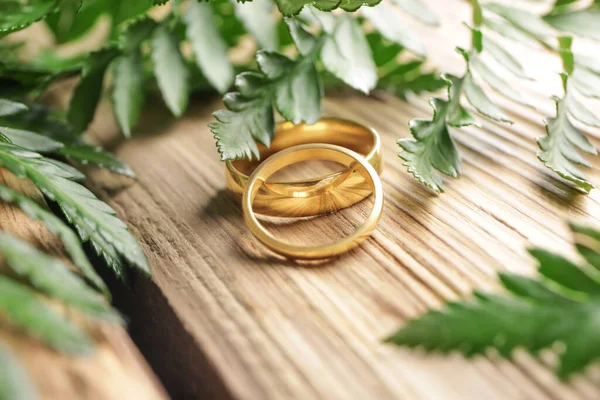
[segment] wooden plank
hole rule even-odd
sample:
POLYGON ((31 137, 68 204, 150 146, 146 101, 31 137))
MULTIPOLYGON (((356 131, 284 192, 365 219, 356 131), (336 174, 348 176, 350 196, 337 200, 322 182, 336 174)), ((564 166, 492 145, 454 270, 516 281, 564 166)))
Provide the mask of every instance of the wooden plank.
MULTIPOLYGON (((42 399, 140 399, 159 400, 168 398, 165 391, 125 330, 121 327, 103 323, 86 323, 86 327, 96 342, 97 348, 92 356, 76 358, 59 354, 41 343, 23 335, 0 319, 0 341, 8 346, 23 364, 36 386, 42 399)), ((8 231, 25 239, 47 252, 63 258, 64 252, 60 241, 44 228, 42 224, 33 221, 17 208, 0 202, 0 229, 8 231)), ((5 170, 0 169, 0 183, 37 198, 42 196, 29 182, 18 179, 5 170)))

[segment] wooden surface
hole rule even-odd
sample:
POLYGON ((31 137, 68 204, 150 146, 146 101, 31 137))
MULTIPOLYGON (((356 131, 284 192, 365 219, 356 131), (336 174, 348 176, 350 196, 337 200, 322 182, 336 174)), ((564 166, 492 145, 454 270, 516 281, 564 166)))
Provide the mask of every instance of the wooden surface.
MULTIPOLYGON (((409 136, 407 125, 410 118, 431 116, 426 97, 410 99, 409 104, 387 97, 380 99, 343 95, 327 97, 324 115, 350 118, 378 129, 383 138, 385 213, 373 237, 358 249, 328 262, 312 265, 284 261, 265 250, 244 227, 240 206, 225 191, 224 169, 206 124, 212 121, 211 112, 221 106, 217 100, 195 99, 183 120, 174 121, 162 105, 150 104, 132 141, 121 140, 107 103, 94 123, 93 136, 113 150, 139 174, 135 182, 100 171, 94 173, 89 186, 117 210, 147 251, 156 278, 134 282, 133 292, 117 291, 117 303, 131 315, 131 333, 173 398, 308 399, 597 399, 600 395, 600 372, 596 369, 562 384, 554 378, 552 354, 538 360, 518 352, 513 362, 481 357, 469 362, 458 356, 445 358, 383 345, 381 341, 408 319, 450 300, 466 295, 473 287, 490 291, 497 287, 495 273, 500 270, 531 274, 534 264, 525 247, 536 244, 569 255, 573 254, 564 220, 573 219, 599 225, 600 199, 597 190, 585 198, 557 180, 537 160, 535 138, 543 134, 542 117, 552 112, 551 93, 560 94, 559 65, 552 57, 520 50, 540 81, 522 84, 540 110, 525 109, 497 98, 516 122, 512 127, 484 121, 484 129, 453 130, 463 159, 463 174, 459 180, 446 180, 446 193, 437 197, 418 184, 406 171, 397 155, 396 139, 409 136)), ((461 22, 469 20, 466 1, 429 1, 443 18, 443 25, 438 31, 413 24, 426 38, 434 67, 459 74, 463 66, 452 47, 466 42, 461 22)), ((367 213, 368 202, 345 211, 320 218, 274 227, 283 237, 302 242, 326 241, 347 231, 367 213)), ((600 186, 597 157, 589 176, 600 186)), ((595 145, 600 148, 598 132, 589 132, 595 145)))
MULTIPOLYGON (((158 400, 167 398, 166 393, 123 327, 102 323, 86 322, 86 327, 96 342, 96 351, 89 357, 70 357, 57 353, 41 343, 32 339, 13 329, 0 317, 0 342, 7 345, 23 364, 35 384, 41 399, 92 399, 96 400, 139 399, 158 400)), ((43 225, 30 219, 16 207, 0 203, 0 228, 19 236, 49 253, 64 257, 61 241, 45 229, 43 225)), ((39 199, 41 195, 29 182, 18 179, 5 170, 0 169, 0 182, 39 199)))

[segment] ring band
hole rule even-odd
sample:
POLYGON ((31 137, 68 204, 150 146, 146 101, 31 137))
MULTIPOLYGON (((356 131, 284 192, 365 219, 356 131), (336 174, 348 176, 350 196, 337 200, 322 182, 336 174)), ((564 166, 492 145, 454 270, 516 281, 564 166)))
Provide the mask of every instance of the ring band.
MULTIPOLYGON (((366 183, 363 176, 347 169, 312 179, 299 181, 278 181, 265 183, 256 196, 253 209, 258 214, 281 217, 296 217, 320 215, 352 206, 371 194, 371 186, 366 183)), ((272 155, 292 146, 315 143, 330 144, 344 147, 362 155, 374 168, 379 175, 382 171, 382 161, 380 139, 376 131, 356 123, 341 119, 329 118, 321 120, 314 125, 294 124, 289 122, 279 123, 276 128, 276 135, 269 149, 259 144, 260 158, 265 159, 272 155)), ((226 161, 226 179, 228 189, 241 199, 248 181, 250 172, 259 163, 246 160, 226 161)))
POLYGON ((263 162, 259 166, 250 177, 243 196, 242 203, 245 223, 256 238, 275 253, 291 258, 311 260, 328 258, 345 252, 355 247, 369 236, 375 228, 381 216, 383 205, 383 193, 382 184, 377 172, 362 156, 351 150, 340 146, 324 144, 306 144, 288 148, 273 155, 263 162), (300 246, 281 241, 268 231, 258 220, 253 210, 253 204, 259 190, 266 180, 280 169, 295 163, 309 160, 326 160, 338 162, 353 172, 361 174, 374 195, 374 201, 373 208, 364 223, 356 231, 346 238, 329 244, 316 246, 300 246))

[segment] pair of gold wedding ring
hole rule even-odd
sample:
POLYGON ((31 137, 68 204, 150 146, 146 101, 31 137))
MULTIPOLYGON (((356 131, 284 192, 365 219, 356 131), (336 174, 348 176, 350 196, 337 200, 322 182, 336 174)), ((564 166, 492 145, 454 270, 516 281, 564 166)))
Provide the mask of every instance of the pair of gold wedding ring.
POLYGON ((246 160, 230 161, 226 163, 227 187, 242 201, 245 223, 253 234, 267 247, 276 253, 290 258, 303 259, 324 259, 346 252, 365 240, 375 228, 381 216, 383 205, 383 190, 379 175, 382 171, 382 163, 380 139, 376 131, 353 122, 339 119, 323 119, 312 125, 297 125, 287 122, 277 124, 275 137, 269 149, 259 144, 260 159, 266 159, 259 164, 246 160), (348 237, 328 244, 316 246, 304 246, 291 244, 278 239, 261 224, 256 214, 274 217, 302 217, 315 216, 349 207, 368 197, 372 192, 374 196, 373 207, 364 223, 348 237), (307 160, 323 160, 336 162, 343 165, 346 169, 316 178, 299 181, 269 181, 270 177, 280 170, 290 165, 307 160))

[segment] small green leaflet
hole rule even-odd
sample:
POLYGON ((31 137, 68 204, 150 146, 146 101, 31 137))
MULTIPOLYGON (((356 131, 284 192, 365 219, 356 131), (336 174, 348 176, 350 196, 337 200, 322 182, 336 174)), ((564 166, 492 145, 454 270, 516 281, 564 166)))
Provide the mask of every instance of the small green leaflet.
POLYGON ((585 192, 589 192, 595 186, 589 182, 575 164, 590 167, 592 166, 577 151, 578 148, 590 154, 597 155, 597 151, 591 143, 571 122, 568 117, 569 105, 572 100, 572 95, 568 91, 563 99, 554 98, 557 107, 556 116, 546 121, 546 128, 547 136, 536 139, 541 150, 538 154, 538 158, 549 168, 565 179, 572 182, 585 192))
POLYGON ((201 3, 197 1, 191 1, 188 10, 182 18, 187 26, 187 38, 190 40, 196 59, 198 65, 210 83, 221 93, 225 93, 230 87, 234 78, 234 71, 227 54, 228 49, 227 44, 221 36, 215 21, 215 16, 210 5, 206 3, 201 3))
POLYGON ((155 67, 155 73, 159 88, 168 107, 175 116, 181 116, 187 107, 189 86, 188 87, 189 72, 184 59, 180 52, 178 41, 174 33, 170 31, 168 27, 164 24, 155 29, 152 39, 152 57, 155 67))
POLYGON ((15 0, 5 0, 0 3, 0 33, 5 33, 12 32, 23 29, 32 24, 42 19, 57 7, 57 0, 49 0, 27 1, 23 2, 15 0))
POLYGON ((408 167, 408 171, 420 182, 434 191, 439 192, 443 191, 443 184, 441 178, 435 171, 436 170, 453 177, 457 177, 460 171, 460 157, 449 132, 447 120, 458 126, 470 125, 477 123, 471 115, 460 106, 460 95, 464 82, 464 78, 460 78, 450 75, 442 75, 448 86, 448 101, 434 97, 430 102, 434 112, 433 120, 414 119, 410 121, 409 126, 414 139, 399 139, 398 144, 404 150, 399 155, 404 161, 404 165, 408 167))
POLYGON ((470 62, 472 70, 479 74, 480 77, 493 88, 493 89, 507 98, 524 105, 531 106, 530 101, 519 91, 513 88, 505 78, 499 76, 492 68, 488 66, 486 62, 479 57, 473 57, 470 62))
POLYGON ((24 285, 5 276, 0 276, 0 310, 10 323, 24 330, 28 335, 41 340, 49 346, 58 351, 75 355, 86 355, 93 352, 93 341, 82 329, 46 305, 36 292, 24 285))
POLYGON ((287 21, 301 54, 294 60, 276 52, 260 51, 255 55, 260 70, 256 72, 243 72, 236 77, 235 84, 236 91, 227 94, 222 98, 227 109, 217 111, 213 114, 218 122, 209 125, 217 141, 217 148, 223 160, 259 157, 257 142, 268 147, 273 137, 275 125, 273 111, 273 105, 281 115, 296 124, 303 122, 310 124, 315 123, 321 116, 321 99, 323 95, 323 86, 314 62, 315 54, 319 47, 317 41, 294 20, 287 21))
POLYGON ((228 110, 219 110, 213 114, 219 122, 209 125, 217 141, 217 146, 223 160, 259 157, 258 149, 255 140, 268 147, 274 133, 274 120, 272 103, 285 118, 296 123, 305 122, 309 124, 314 123, 320 118, 323 90, 319 75, 311 57, 300 56, 294 61, 279 53, 259 51, 256 56, 261 72, 246 72, 237 76, 235 84, 237 91, 226 95, 223 100, 228 110))
POLYGON ((44 158, 38 154, 13 145, 0 143, 0 164, 21 178, 29 178, 40 190, 44 195, 58 204, 83 241, 89 241, 97 253, 103 257, 119 278, 125 279, 126 275, 124 260, 136 267, 144 273, 150 274, 148 263, 143 251, 129 231, 126 225, 115 216, 114 210, 94 196, 88 189, 73 181, 76 177, 73 170, 66 169, 61 165, 44 158))
POLYGON ((474 81, 471 74, 467 74, 464 79, 463 89, 467 99, 472 106, 480 113, 491 119, 504 122, 511 122, 511 121, 500 108, 493 104, 483 91, 474 81))
POLYGON ((118 50, 114 48, 106 48, 90 54, 85 64, 80 81, 75 89, 71 98, 67 119, 77 134, 85 131, 93 119, 97 106, 101 96, 105 72, 108 66, 118 54, 118 50))
POLYGON ((393 0, 395 4, 399 6, 405 11, 413 16, 417 18, 422 22, 429 25, 434 26, 439 26, 439 21, 436 15, 431 12, 420 0, 393 0))
POLYGON ((382 0, 312 0, 274 0, 283 15, 287 17, 293 16, 301 12, 304 6, 311 6, 322 11, 331 11, 339 7, 345 11, 354 12, 362 6, 374 6, 380 3, 382 0))
POLYGON ((17 359, 8 348, 0 342, 0 400, 34 400, 38 398, 38 394, 23 365, 17 359))
POLYGON ((269 0, 254 0, 250 3, 242 3, 235 0, 231 0, 235 8, 235 14, 242 22, 247 31, 256 39, 261 48, 273 51, 278 49, 279 43, 279 39, 277 33, 277 21, 273 13, 273 3, 269 0))
POLYGON ((547 39, 555 36, 555 33, 551 26, 547 24, 544 20, 537 15, 521 9, 512 7, 497 3, 487 3, 483 5, 484 9, 500 16, 509 22, 514 26, 537 40, 544 42, 547 39))
POLYGON ((518 77, 527 79, 529 78, 525 71, 524 67, 519 60, 508 51, 491 39, 486 36, 484 44, 484 47, 486 51, 511 73, 518 77))
POLYGON ((568 32, 578 36, 585 37, 596 40, 600 40, 600 9, 585 9, 582 10, 553 15, 546 16, 544 20, 560 31, 568 32))
POLYGON ((85 165, 89 164, 99 168, 105 168, 113 172, 130 177, 135 178, 135 174, 131 167, 122 161, 113 154, 104 150, 100 147, 91 145, 84 143, 78 143, 65 146, 59 149, 58 153, 64 156, 68 159, 85 165))
POLYGON ((361 12, 371 23, 386 39, 399 44, 415 53, 417 56, 426 57, 426 49, 424 44, 421 40, 418 35, 413 32, 400 22, 393 7, 383 2, 376 7, 366 7, 361 9, 361 12))
POLYGON ((97 288, 101 290, 106 296, 110 298, 109 291, 104 283, 88 260, 79 240, 75 234, 61 219, 57 217, 51 212, 27 197, 22 195, 3 185, 0 185, 0 199, 4 202, 17 205, 21 210, 31 218, 41 221, 49 231, 59 237, 66 251, 73 262, 87 279, 97 288))
POLYGON ((335 15, 335 25, 331 32, 327 32, 322 46, 321 55, 321 60, 326 69, 342 80, 347 84, 365 93, 369 93, 377 84, 377 70, 371 52, 369 45, 357 20, 348 14, 335 15))
POLYGON ((5 99, 0 98, 0 117, 4 117, 16 114, 27 111, 28 107, 24 104, 16 102, 11 100, 5 99))
POLYGON ((65 146, 61 143, 52 139, 36 133, 24 130, 11 128, 3 126, 0 126, 0 134, 9 139, 10 143, 35 151, 42 153, 50 153, 55 152, 65 146))
MULTIPOLYGON (((556 374, 564 380, 575 373, 583 371, 587 365, 600 359, 600 275, 597 264, 585 263, 578 265, 560 256, 544 250, 533 249, 529 252, 539 263, 537 279, 517 275, 500 273, 499 279, 510 295, 494 295, 475 292, 472 301, 446 303, 445 309, 430 311, 417 319, 412 320, 386 341, 397 345, 421 348, 429 352, 437 351, 443 353, 458 351, 467 356, 483 354, 490 348, 496 348, 502 357, 510 358, 515 348, 524 348, 533 354, 538 354, 540 350, 551 348, 557 343, 561 343, 565 349, 558 354, 559 362, 556 374)), ((585 259, 594 262, 600 260, 600 230, 571 224, 580 253, 585 259)))
POLYGON ((33 247, 28 243, 0 230, 0 251, 5 263, 19 276, 26 279, 34 288, 50 297, 61 301, 65 304, 82 311, 86 315, 119 323, 120 319, 117 312, 113 310, 102 296, 88 286, 59 259, 49 256, 33 247))
POLYGON ((116 59, 113 64, 113 74, 114 84, 112 93, 113 109, 117 120, 125 137, 130 137, 132 128, 138 121, 144 102, 144 85, 142 59, 142 55, 138 48, 129 53, 121 56, 116 59))

